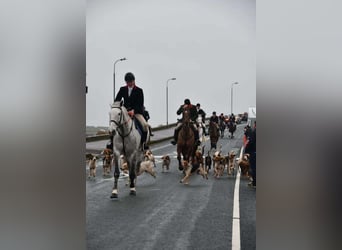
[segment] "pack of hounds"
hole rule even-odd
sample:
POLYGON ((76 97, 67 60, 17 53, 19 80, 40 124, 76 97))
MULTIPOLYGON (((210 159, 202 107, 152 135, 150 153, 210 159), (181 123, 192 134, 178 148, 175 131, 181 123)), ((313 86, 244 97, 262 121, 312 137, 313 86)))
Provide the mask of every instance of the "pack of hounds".
MULTIPOLYGON (((111 149, 106 148, 98 155, 92 154, 90 153, 86 154, 86 162, 88 165, 89 170, 88 175, 88 179, 95 179, 96 175, 96 169, 98 165, 98 160, 102 159, 102 164, 103 168, 102 175, 104 177, 113 177, 111 175, 114 163, 114 157, 113 153, 111 149)), ((155 158, 151 150, 147 150, 144 154, 144 160, 140 164, 140 166, 136 174, 138 176, 145 172, 149 173, 151 176, 156 177, 156 171, 153 169, 156 167, 155 158)), ((128 163, 123 155, 121 155, 119 160, 120 168, 123 174, 127 176, 129 173, 128 163)))
MULTIPOLYGON (((190 176, 195 173, 202 175, 203 179, 208 179, 208 175, 211 169, 213 169, 213 177, 217 179, 223 176, 226 170, 227 176, 234 175, 236 174, 236 170, 239 169, 243 177, 251 179, 250 172, 249 154, 244 154, 240 159, 236 157, 237 152, 232 150, 226 155, 222 154, 222 144, 217 151, 208 151, 206 155, 204 155, 204 147, 198 147, 193 158, 189 161, 183 160, 182 164, 184 168, 183 172, 184 176, 180 181, 181 183, 188 184, 190 176)), ((103 178, 112 177, 113 164, 114 164, 112 149, 105 148, 100 154, 96 155, 90 153, 86 154, 86 161, 89 170, 88 175, 88 179, 95 179, 96 175, 96 170, 98 166, 98 161, 102 162, 102 174, 103 178)), ((156 178, 156 158, 150 149, 144 152, 144 160, 140 163, 140 167, 136 171, 136 175, 139 176, 145 172, 155 178, 156 178)), ((170 170, 171 163, 171 159, 170 155, 165 155, 157 158, 161 160, 161 172, 164 173, 170 170)), ((121 154, 119 161, 121 171, 123 176, 128 176, 129 174, 127 162, 124 156, 121 154)))

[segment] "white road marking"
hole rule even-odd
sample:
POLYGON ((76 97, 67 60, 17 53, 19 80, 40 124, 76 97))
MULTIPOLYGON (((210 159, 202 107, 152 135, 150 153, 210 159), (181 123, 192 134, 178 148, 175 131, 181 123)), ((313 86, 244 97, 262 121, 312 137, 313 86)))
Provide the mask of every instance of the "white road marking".
POLYGON ((168 147, 172 147, 170 146, 174 147, 175 146, 171 144, 167 144, 159 147, 154 147, 156 148, 152 147, 152 150, 157 150, 162 149, 168 147))
MULTIPOLYGON (((236 180, 234 190, 233 212, 232 234, 232 250, 240 250, 241 248, 240 235, 240 226, 239 199, 239 194, 240 176, 240 172, 241 171, 237 171, 236 180)), ((240 160, 243 154, 243 146, 240 151, 240 160)), ((238 166, 237 165, 237 170, 238 170, 238 166)))

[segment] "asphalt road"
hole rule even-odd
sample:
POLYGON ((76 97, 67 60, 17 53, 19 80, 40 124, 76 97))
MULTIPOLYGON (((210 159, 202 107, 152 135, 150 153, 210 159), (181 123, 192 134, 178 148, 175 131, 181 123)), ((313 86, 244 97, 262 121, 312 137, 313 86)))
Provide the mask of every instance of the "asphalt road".
MULTIPOLYGON (((119 197, 116 201, 109 198, 113 187, 113 178, 103 178, 101 161, 98 162, 97 175, 96 179, 87 179, 86 185, 87 205, 86 203, 87 245, 88 249, 176 249, 231 249, 232 243, 232 217, 235 177, 225 175, 219 179, 213 178, 211 169, 208 180, 203 179, 200 175, 194 175, 190 177, 190 185, 179 184, 182 174, 178 169, 178 165, 176 157, 176 147, 167 142, 152 145, 152 150, 157 160, 156 179, 145 173, 138 177, 136 186, 137 196, 129 196, 129 189, 125 184, 127 179, 123 178, 119 180, 119 197), (168 153, 172 158, 170 171, 162 173, 160 156, 168 153)), ((241 249, 256 249, 255 229, 256 215, 256 190, 247 186, 247 180, 240 179, 240 213, 241 249)), ((238 152, 242 145, 243 125, 239 125, 234 139, 228 139, 226 134, 224 138, 219 140, 218 145, 222 144, 222 151, 225 155, 232 149, 238 152)), ((209 141, 205 141, 205 154, 208 150, 209 141)))

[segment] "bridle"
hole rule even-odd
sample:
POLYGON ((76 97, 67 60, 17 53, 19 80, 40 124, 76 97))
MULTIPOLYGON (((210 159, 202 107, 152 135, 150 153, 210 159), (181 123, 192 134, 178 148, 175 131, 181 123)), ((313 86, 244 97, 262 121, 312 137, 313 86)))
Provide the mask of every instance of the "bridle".
POLYGON ((191 122, 190 117, 190 109, 188 108, 184 110, 183 111, 183 125, 184 131, 183 129, 184 133, 184 138, 185 140, 191 138, 191 135, 189 135, 191 129, 190 126, 191 122))
POLYGON ((120 109, 121 113, 120 111, 120 117, 119 122, 116 121, 111 119, 110 122, 112 122, 116 125, 116 129, 115 129, 122 138, 126 137, 132 132, 133 126, 133 122, 132 120, 131 126, 127 134, 123 134, 119 132, 122 131, 123 131, 124 125, 128 123, 128 121, 126 121, 122 122, 123 118, 123 112, 122 107, 111 107, 114 108, 120 109))

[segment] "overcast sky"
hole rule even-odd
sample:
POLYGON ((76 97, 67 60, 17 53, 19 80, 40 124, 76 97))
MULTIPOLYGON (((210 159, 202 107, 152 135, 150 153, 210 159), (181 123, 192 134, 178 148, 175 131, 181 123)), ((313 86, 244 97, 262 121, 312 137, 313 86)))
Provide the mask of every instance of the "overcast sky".
POLYGON ((143 89, 145 98, 145 106, 149 110, 151 118, 149 122, 153 127, 166 123, 166 81, 175 76, 176 81, 169 81, 168 88, 169 123, 175 122, 177 118, 176 111, 183 102, 185 98, 189 98, 193 104, 200 103, 205 112, 209 115, 213 112, 228 114, 231 109, 231 85, 235 82, 240 83, 233 86, 233 114, 244 113, 251 106, 256 106, 256 26, 255 19, 256 7, 255 0, 148 0, 93 0, 87 1, 87 79, 88 93, 86 97, 86 124, 90 126, 108 126, 108 118, 109 106, 113 99, 113 64, 118 58, 126 57, 128 60, 116 63, 116 94, 121 86, 125 85, 124 76, 126 72, 133 72, 136 78, 136 85, 143 89))

